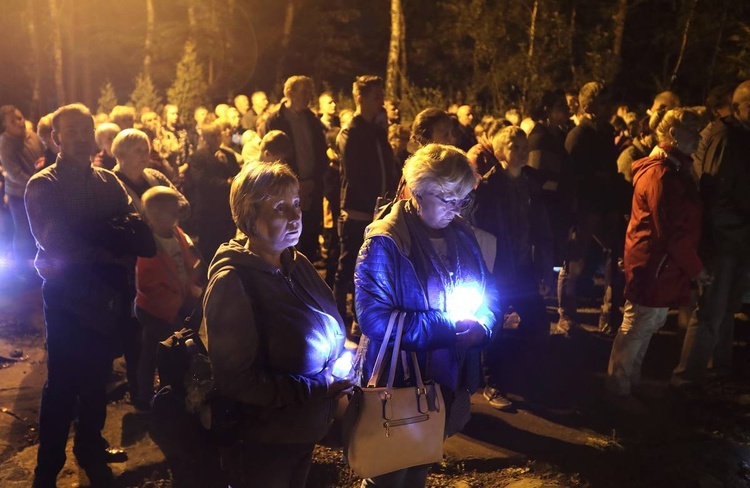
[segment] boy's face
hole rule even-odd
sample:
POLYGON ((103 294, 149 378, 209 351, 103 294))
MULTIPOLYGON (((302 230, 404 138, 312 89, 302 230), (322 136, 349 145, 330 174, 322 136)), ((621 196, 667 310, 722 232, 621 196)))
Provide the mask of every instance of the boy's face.
POLYGON ((147 221, 153 232, 159 235, 165 236, 171 234, 174 228, 177 224, 179 220, 179 205, 175 202, 158 203, 145 210, 147 221))

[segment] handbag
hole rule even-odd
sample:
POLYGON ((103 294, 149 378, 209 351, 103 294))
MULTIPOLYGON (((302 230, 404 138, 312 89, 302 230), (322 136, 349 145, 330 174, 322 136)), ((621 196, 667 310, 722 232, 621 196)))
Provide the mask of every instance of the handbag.
POLYGON ((345 457, 351 469, 360 477, 369 478, 414 466, 442 462, 445 421, 445 407, 439 385, 434 383, 424 384, 415 353, 411 353, 416 386, 393 388, 406 313, 394 311, 391 315, 371 376, 366 387, 355 387, 345 414, 343 425, 343 444, 345 457), (398 318, 398 324, 390 364, 387 387, 376 387, 382 373, 388 340, 398 318))

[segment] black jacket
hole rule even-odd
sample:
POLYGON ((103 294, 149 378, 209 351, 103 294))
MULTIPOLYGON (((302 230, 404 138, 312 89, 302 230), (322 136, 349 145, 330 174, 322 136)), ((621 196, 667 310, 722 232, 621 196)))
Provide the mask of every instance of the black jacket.
POLYGON ((717 123, 705 142, 706 151, 703 157, 700 187, 704 208, 704 214, 709 221, 705 222, 704 234, 709 250, 725 254, 746 253, 750 252, 750 129, 744 127, 733 117, 728 117, 717 123))
MULTIPOLYGON (((316 184, 315 194, 322 197, 323 189, 323 177, 329 162, 326 152, 327 148, 325 137, 325 128, 313 112, 308 109, 303 112, 308 124, 312 138, 315 164, 314 175, 314 180, 316 184)), ((265 134, 272 130, 280 130, 290 137, 293 142, 294 136, 291 127, 284 114, 290 109, 286 107, 282 104, 278 111, 271 114, 268 118, 265 125, 265 134)), ((298 175, 298 168, 295 155, 293 156, 289 164, 293 171, 298 175)))
POLYGON ((394 194, 400 177, 400 172, 387 138, 387 131, 376 124, 366 121, 361 115, 357 115, 340 133, 337 140, 341 157, 341 208, 372 214, 378 197, 388 192, 394 194))

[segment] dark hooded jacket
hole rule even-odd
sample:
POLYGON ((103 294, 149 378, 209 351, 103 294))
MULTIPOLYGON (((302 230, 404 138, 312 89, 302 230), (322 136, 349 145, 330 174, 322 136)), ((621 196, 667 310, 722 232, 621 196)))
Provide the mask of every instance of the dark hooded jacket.
MULTIPOLYGON (((463 387, 472 392, 479 386, 480 372, 479 348, 470 348, 463 357, 455 347, 455 326, 444 310, 431 308, 427 294, 425 272, 414 257, 417 251, 404 215, 408 201, 403 200, 396 203, 388 214, 367 227, 364 244, 358 257, 355 273, 355 304, 361 330, 369 340, 363 370, 363 379, 366 383, 371 374, 391 314, 395 310, 406 312, 402 345, 403 350, 417 352, 422 373, 425 378, 434 380, 449 388, 463 387)), ((487 328, 489 337, 495 324, 494 309, 495 291, 478 245, 471 229, 463 219, 457 217, 450 225, 458 237, 458 248, 464 262, 485 295, 485 302, 476 314, 480 322, 487 328)), ((399 363, 396 375, 396 385, 403 384, 403 372, 399 363)), ((384 383, 388 376, 387 364, 381 377, 384 383)), ((390 347, 385 357, 390 357, 390 347)))
POLYGON ((690 304, 691 280, 698 276, 704 266, 697 252, 701 234, 701 204, 696 186, 691 175, 691 160, 672 152, 671 156, 658 146, 648 158, 640 159, 632 164, 634 189, 631 216, 626 235, 624 258, 626 280, 625 297, 633 303, 650 307, 667 307, 690 304))
POLYGON ((217 387, 223 396, 240 402, 243 410, 241 432, 245 439, 266 443, 315 443, 324 436, 329 428, 335 402, 327 397, 327 383, 324 370, 341 355, 345 339, 344 327, 331 292, 309 261, 290 247, 281 255, 288 276, 244 247, 245 240, 232 240, 219 248, 209 270, 209 280, 204 300, 204 318, 208 339, 208 350, 217 387))

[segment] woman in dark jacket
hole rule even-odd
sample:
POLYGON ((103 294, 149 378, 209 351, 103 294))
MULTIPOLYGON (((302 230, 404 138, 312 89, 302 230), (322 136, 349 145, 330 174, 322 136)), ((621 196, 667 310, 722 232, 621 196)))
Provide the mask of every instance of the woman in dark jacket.
POLYGON ((656 129, 658 144, 649 157, 636 161, 633 165, 633 177, 634 191, 630 221, 627 229, 624 259, 626 277, 624 318, 613 345, 608 368, 607 390, 614 395, 618 406, 626 409, 643 410, 641 406, 630 396, 631 388, 640 382, 641 366, 652 335, 665 324, 668 307, 689 304, 691 292, 691 279, 706 284, 710 279, 697 252, 701 227, 701 206, 696 186, 692 177, 692 161, 690 155, 696 150, 699 138, 700 116, 690 109, 675 109, 666 113, 656 129))
POLYGON ((345 339, 343 324, 330 290, 306 257, 295 250, 301 231, 298 180, 287 166, 281 163, 245 165, 232 184, 230 200, 234 221, 247 238, 230 241, 219 248, 209 270, 209 281, 204 301, 205 324, 208 335, 208 350, 217 387, 222 395, 239 403, 241 407, 240 441, 222 451, 222 464, 232 487, 304 487, 314 446, 328 432, 337 394, 352 385, 349 381, 333 379, 333 364, 342 352, 345 339))
MULTIPOLYGON (((478 387, 481 373, 479 348, 489 341, 495 321, 493 312, 494 293, 488 287, 488 271, 471 228, 459 215, 462 207, 468 204, 468 196, 476 182, 476 175, 463 152, 452 147, 438 144, 430 144, 421 148, 405 163, 404 177, 412 196, 396 203, 388 214, 368 226, 355 271, 355 303, 361 329, 368 344, 362 376, 367 379, 371 374, 380 344, 385 340, 391 342, 395 337, 383 337, 392 311, 406 312, 402 344, 404 350, 417 352, 423 376, 441 385, 447 406, 446 436, 460 431, 469 419, 470 396, 478 387), (463 286, 472 286, 484 300, 458 316, 452 297, 463 286)), ((415 466, 364 481, 362 486, 415 487, 424 486, 430 466, 415 466)), ((396 378, 404 383, 404 371, 396 371, 396 378)), ((381 378, 385 381, 389 374, 384 371, 381 378)))

